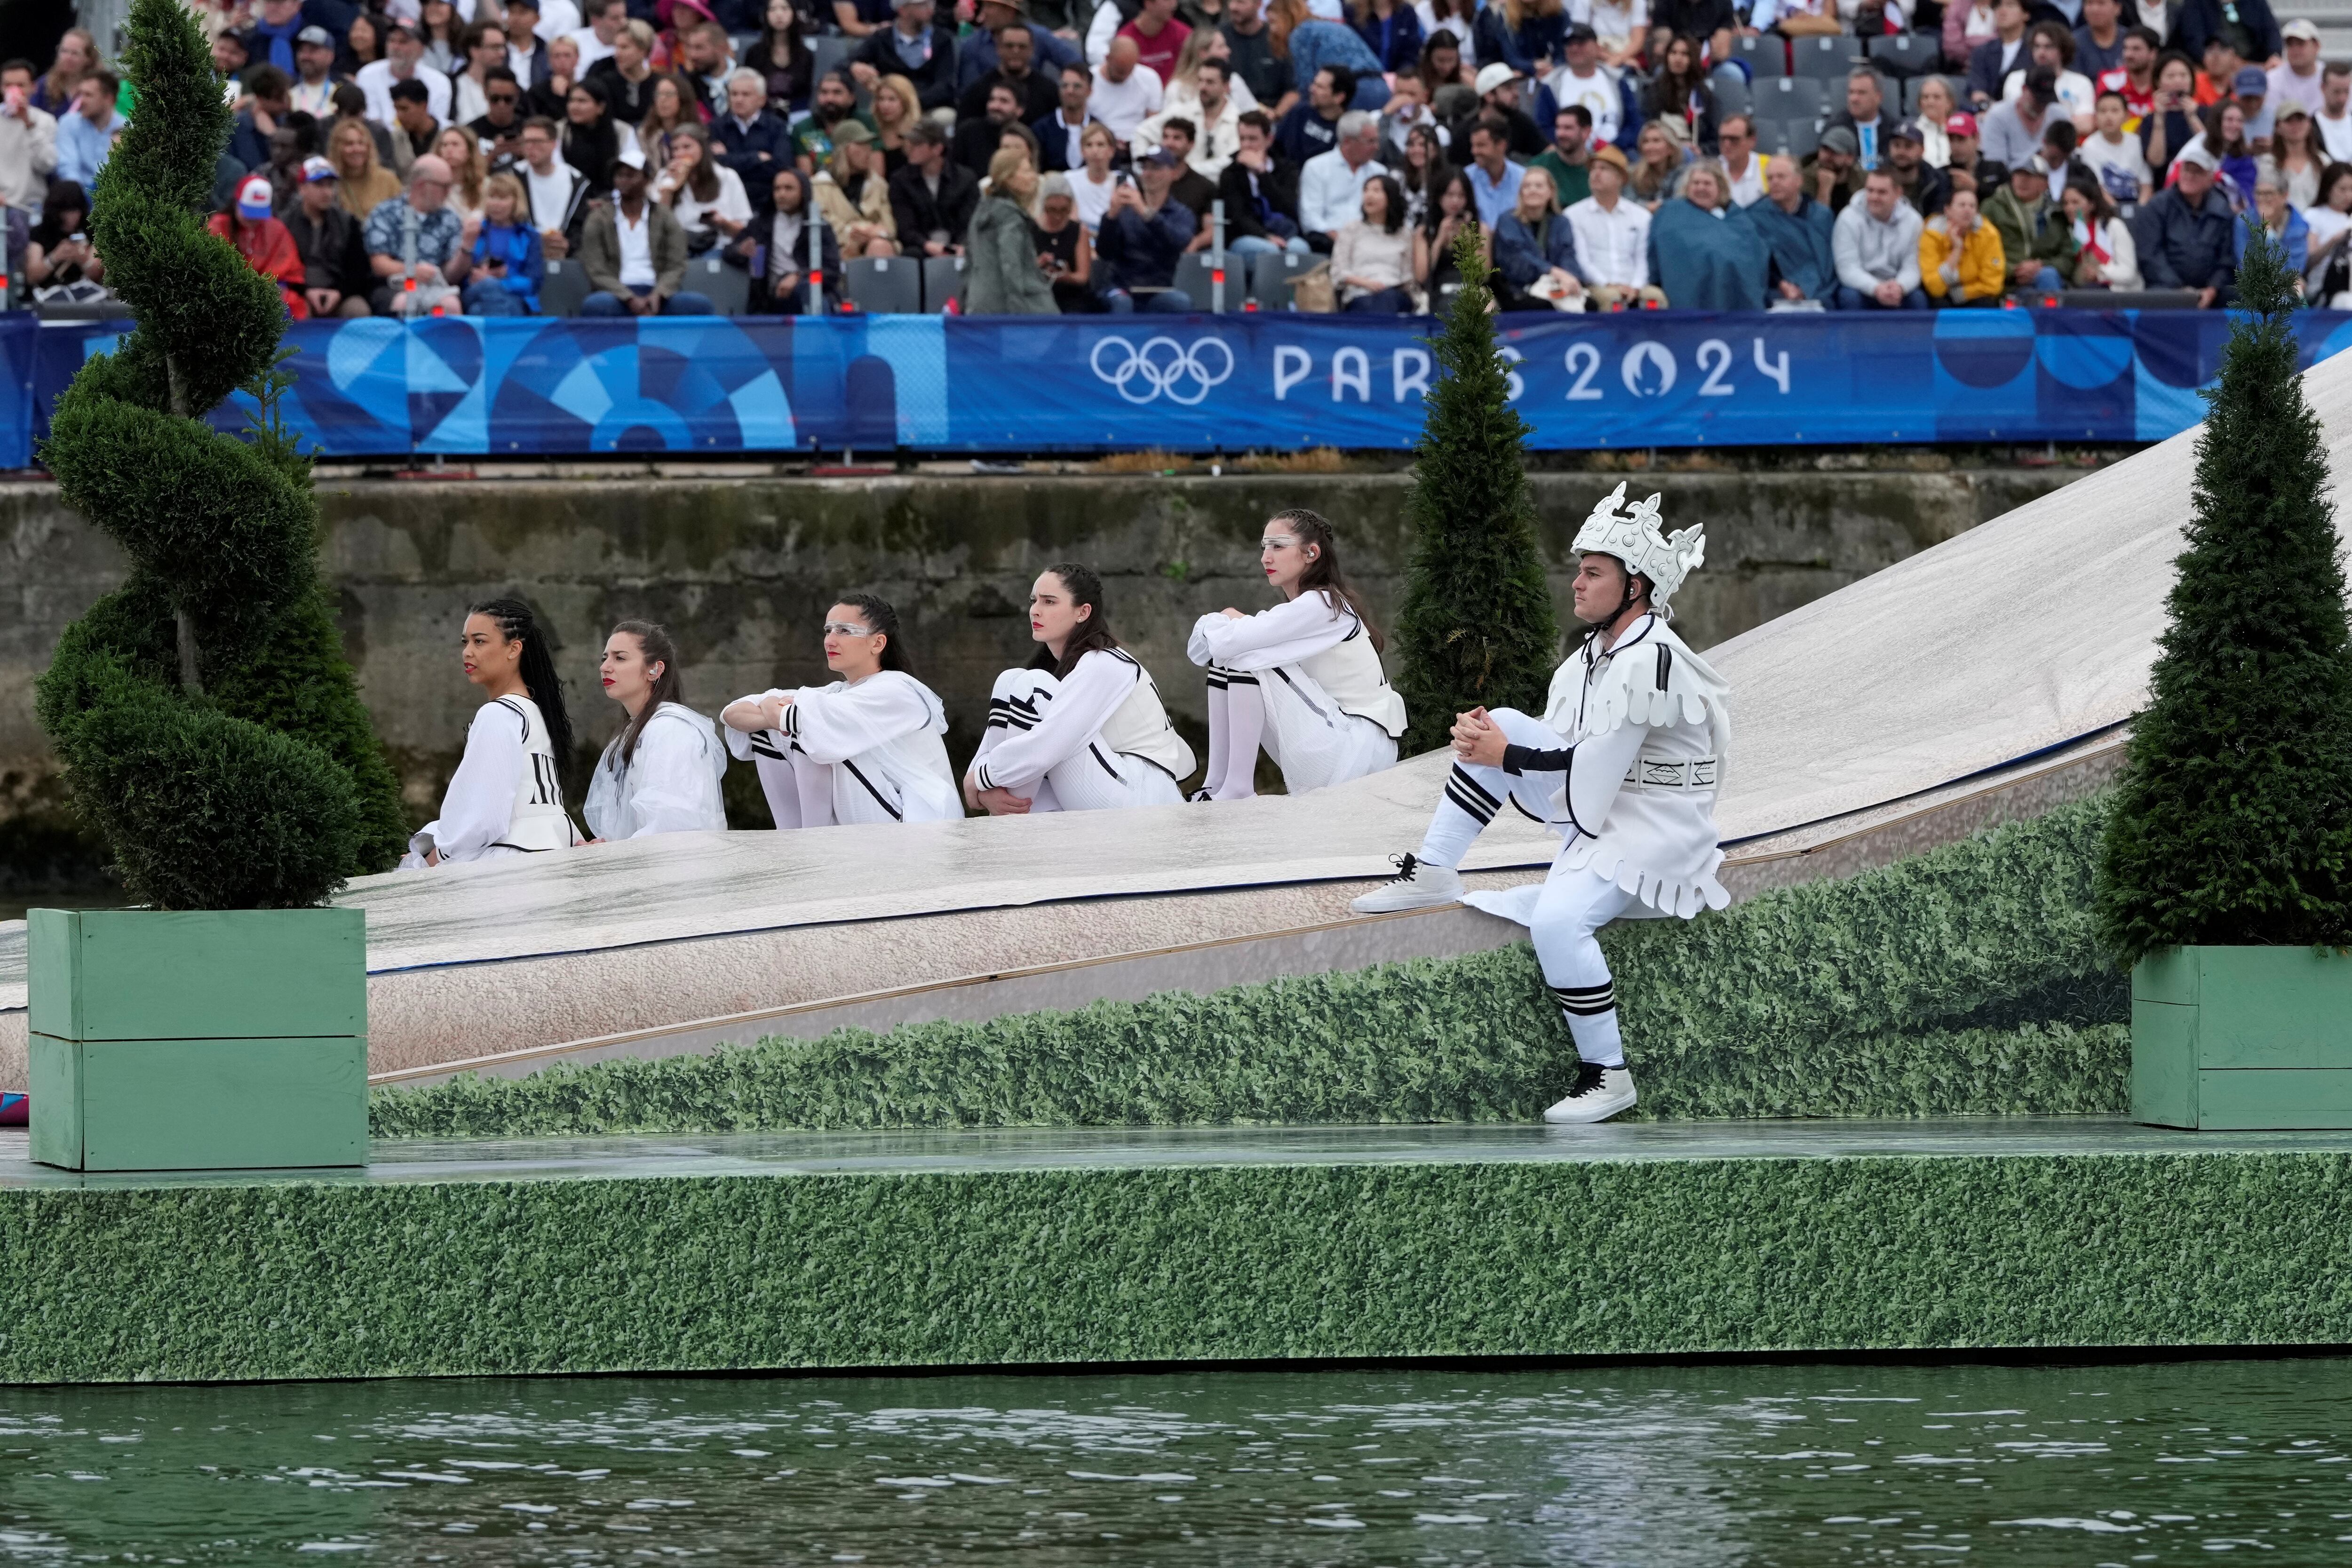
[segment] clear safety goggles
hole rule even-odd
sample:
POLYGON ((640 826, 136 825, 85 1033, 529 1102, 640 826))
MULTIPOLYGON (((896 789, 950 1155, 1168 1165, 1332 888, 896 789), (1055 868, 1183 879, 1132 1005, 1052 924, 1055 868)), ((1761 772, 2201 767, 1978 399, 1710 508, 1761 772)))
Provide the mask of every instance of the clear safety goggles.
POLYGON ((824 636, 866 637, 876 635, 871 628, 852 623, 829 622, 824 624, 822 629, 824 636))
POLYGON ((1298 546, 1302 542, 1298 535, 1286 533, 1265 535, 1261 542, 1262 551, 1274 551, 1298 546))

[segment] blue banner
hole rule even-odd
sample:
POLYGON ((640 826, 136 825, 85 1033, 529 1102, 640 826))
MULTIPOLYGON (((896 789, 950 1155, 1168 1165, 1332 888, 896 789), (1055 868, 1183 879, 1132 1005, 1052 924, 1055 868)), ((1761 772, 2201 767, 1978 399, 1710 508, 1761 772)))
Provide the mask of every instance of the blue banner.
MULTIPOLYGON (((672 319, 354 321, 293 324, 288 419, 329 458, 424 453, 500 456, 641 452, 1200 450, 1275 447, 1410 448, 1435 369, 1428 320, 1255 313, 1226 317, 672 319)), ((1503 318, 1498 325, 1516 405, 1538 449, 1999 441, 2142 442, 2163 439, 2198 422, 2231 325, 2226 314, 2197 311, 1956 310, 1890 314, 1669 312, 1503 318)), ((0 318, 0 468, 22 466, 55 398, 89 355, 112 346, 124 323, 34 323, 0 318)), ((2297 319, 2306 364, 2352 343, 2352 314, 2312 311, 2297 319)), ((229 431, 245 425, 241 396, 214 416, 229 431)))

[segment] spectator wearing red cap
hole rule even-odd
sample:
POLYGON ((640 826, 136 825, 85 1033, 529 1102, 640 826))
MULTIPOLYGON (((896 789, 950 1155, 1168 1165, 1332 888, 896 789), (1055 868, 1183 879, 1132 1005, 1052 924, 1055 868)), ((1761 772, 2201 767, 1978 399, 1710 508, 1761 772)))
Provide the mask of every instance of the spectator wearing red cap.
POLYGON ((297 321, 309 320, 310 309, 304 291, 305 268, 293 237, 286 226, 272 215, 272 189, 266 176, 253 175, 241 182, 233 208, 213 216, 209 221, 211 232, 230 242, 257 271, 277 282, 290 317, 297 321))

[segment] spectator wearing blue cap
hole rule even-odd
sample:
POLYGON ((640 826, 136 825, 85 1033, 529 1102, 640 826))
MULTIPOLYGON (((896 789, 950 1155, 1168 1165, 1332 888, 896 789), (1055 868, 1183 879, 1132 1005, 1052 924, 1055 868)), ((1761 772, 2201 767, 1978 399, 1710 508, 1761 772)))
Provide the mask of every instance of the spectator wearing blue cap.
POLYGON ((2267 141, 2272 136, 2276 113, 2267 100, 2270 86, 2268 74, 2259 67, 2248 65, 2236 71, 2231 85, 2231 95, 2245 117, 2245 134, 2250 142, 2267 141))

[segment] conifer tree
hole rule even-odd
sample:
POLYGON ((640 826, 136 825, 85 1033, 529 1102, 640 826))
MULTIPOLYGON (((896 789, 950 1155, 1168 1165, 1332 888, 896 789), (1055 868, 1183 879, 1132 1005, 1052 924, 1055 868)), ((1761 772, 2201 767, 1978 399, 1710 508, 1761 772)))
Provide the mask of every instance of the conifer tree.
POLYGON ((2101 939, 2126 963, 2175 945, 2352 945, 2352 648, 2321 426, 2302 395, 2293 318, 2297 303, 2283 249, 2258 228, 2237 276, 2243 315, 2233 326, 2198 444, 2192 511, 2146 708, 2135 720, 2116 805, 2105 838, 2099 892, 2101 939))
POLYGON ((286 313, 277 287, 205 226, 215 163, 232 127, 203 30, 180 0, 134 0, 124 59, 138 99, 132 119, 98 177, 89 228, 113 289, 133 307, 139 325, 113 353, 93 356, 58 401, 42 455, 67 501, 121 542, 131 563, 128 582, 67 630, 38 690, 38 715, 65 764, 79 808, 103 834, 131 894, 167 910, 282 907, 317 903, 353 873, 388 868, 406 835, 396 784, 359 699, 316 565, 316 518, 309 465, 275 415, 288 379, 276 369, 286 313), (213 430, 205 416, 239 387, 261 400, 262 418, 243 440, 213 430))
POLYGON ((1508 401, 1509 371, 1497 353, 1486 274, 1475 230, 1465 229, 1456 242, 1456 259, 1463 284, 1433 346, 1440 377, 1429 392, 1406 512, 1415 532, 1404 597, 1395 626, 1400 664, 1396 684, 1409 713, 1408 754, 1444 746, 1456 713, 1478 706, 1540 711, 1560 649, 1558 621, 1535 531, 1535 509, 1525 470, 1524 437, 1532 433, 1508 401))

